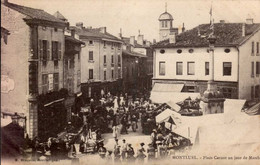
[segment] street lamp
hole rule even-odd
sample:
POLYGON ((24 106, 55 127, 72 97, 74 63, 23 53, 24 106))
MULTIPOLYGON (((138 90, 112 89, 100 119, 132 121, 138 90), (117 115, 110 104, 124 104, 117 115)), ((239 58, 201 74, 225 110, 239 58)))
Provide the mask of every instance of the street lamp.
POLYGON ((207 84, 207 89, 204 93, 202 99, 202 100, 204 103, 203 110, 203 114, 222 113, 224 112, 224 103, 225 99, 223 98, 223 94, 219 91, 217 89, 217 85, 215 81, 214 83, 214 46, 216 42, 216 38, 213 33, 208 37, 209 47, 209 52, 211 56, 210 68, 210 73, 211 71, 210 77, 207 84))

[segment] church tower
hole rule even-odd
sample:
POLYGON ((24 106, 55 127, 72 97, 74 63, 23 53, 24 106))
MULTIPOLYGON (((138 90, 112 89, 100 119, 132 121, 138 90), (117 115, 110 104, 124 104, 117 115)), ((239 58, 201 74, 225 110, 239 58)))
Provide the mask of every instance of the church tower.
POLYGON ((159 37, 160 41, 167 39, 168 39, 170 34, 174 34, 177 35, 178 33, 178 28, 173 28, 172 25, 173 27, 172 21, 173 23, 173 18, 171 14, 167 12, 167 2, 165 5, 165 12, 160 15, 158 21, 159 19, 159 37))

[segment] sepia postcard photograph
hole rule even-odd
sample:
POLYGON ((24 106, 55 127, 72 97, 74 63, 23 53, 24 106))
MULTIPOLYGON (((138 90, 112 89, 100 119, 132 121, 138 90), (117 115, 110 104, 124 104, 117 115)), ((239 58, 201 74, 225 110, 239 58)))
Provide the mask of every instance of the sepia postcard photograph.
POLYGON ((221 165, 229 165, 260 164, 260 4, 260 0, 54 0, 1 0, 1 164, 6 165, 151 165, 206 165, 210 164, 221 165))

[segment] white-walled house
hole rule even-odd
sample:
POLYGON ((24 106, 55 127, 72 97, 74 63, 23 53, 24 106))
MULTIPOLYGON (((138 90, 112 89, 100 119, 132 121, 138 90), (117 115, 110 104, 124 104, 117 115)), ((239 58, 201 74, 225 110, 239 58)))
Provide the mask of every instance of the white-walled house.
MULTIPOLYGON (((260 100, 260 54, 259 50, 260 34, 260 24, 253 23, 253 19, 248 19, 246 23, 218 23, 214 24, 214 34, 216 37, 216 42, 214 46, 214 67, 213 71, 214 81, 217 82, 218 89, 223 92, 225 98, 235 98, 251 100, 260 100)), ((199 92, 202 94, 207 88, 207 82, 210 78, 212 72, 210 68, 211 56, 211 51, 209 51, 209 44, 207 40, 209 33, 210 33, 209 24, 203 24, 177 35, 171 35, 169 39, 161 41, 153 45, 154 49, 154 69, 153 86, 155 83, 172 84, 183 84, 182 92, 199 92)))

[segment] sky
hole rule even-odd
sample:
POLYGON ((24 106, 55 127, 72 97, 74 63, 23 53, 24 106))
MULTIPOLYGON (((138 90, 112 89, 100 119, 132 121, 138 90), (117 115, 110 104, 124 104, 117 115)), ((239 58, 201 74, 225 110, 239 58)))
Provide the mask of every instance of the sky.
POLYGON ((201 24, 210 22, 210 16, 209 12, 212 4, 213 16, 214 22, 219 22, 219 20, 224 20, 231 23, 236 22, 245 22, 246 18, 253 18, 255 23, 260 23, 260 0, 8 0, 10 2, 30 7, 41 9, 53 15, 57 10, 67 18, 71 25, 75 25, 76 22, 83 22, 84 26, 87 27, 91 26, 94 28, 106 26, 108 32, 116 36, 118 36, 121 27, 122 29, 122 33, 124 37, 137 36, 139 29, 141 34, 143 34, 145 39, 152 41, 154 38, 158 42, 159 34, 159 23, 158 18, 165 10, 165 3, 167 3, 167 11, 174 17, 173 27, 181 27, 184 22, 186 30, 193 28, 201 24))

